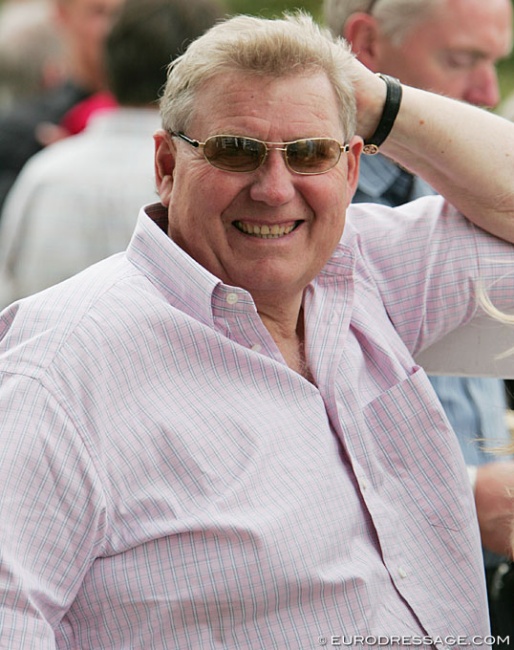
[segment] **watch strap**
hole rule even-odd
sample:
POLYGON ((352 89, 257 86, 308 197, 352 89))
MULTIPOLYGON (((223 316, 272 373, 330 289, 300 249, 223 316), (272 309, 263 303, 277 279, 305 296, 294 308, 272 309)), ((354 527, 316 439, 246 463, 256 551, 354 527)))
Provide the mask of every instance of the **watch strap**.
POLYGON ((378 153, 379 148, 389 135, 392 129, 400 108, 402 96, 402 86, 398 79, 378 72, 378 76, 386 83, 386 98, 382 114, 378 125, 373 135, 364 141, 364 146, 363 153, 371 155, 378 153))

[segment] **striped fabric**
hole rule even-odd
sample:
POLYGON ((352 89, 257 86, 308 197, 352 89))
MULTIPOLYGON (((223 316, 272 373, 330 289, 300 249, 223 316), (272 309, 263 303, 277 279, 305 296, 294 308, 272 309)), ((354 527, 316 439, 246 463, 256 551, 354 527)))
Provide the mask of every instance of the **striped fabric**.
POLYGON ((458 446, 423 371, 412 361, 412 354, 474 315, 474 280, 501 276, 491 296, 501 308, 513 303, 514 278, 505 273, 504 259, 512 260, 512 248, 473 228, 434 196, 394 212, 383 206, 350 206, 344 238, 321 274, 305 291, 306 351, 315 385, 289 369, 259 318, 248 292, 222 284, 179 249, 159 226, 164 216, 156 207, 142 212, 128 251, 107 259, 60 285, 11 306, 0 317, 0 476, 0 648, 117 649, 309 649, 365 636, 431 638, 441 649, 448 635, 471 638, 487 634, 485 591, 480 578, 481 556, 471 494, 458 446))

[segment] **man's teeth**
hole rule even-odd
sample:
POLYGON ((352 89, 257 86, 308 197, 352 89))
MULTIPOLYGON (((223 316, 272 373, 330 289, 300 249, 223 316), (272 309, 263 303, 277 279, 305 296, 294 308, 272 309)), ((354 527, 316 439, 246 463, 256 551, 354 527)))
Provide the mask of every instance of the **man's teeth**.
POLYGON ((263 238, 278 238, 288 234, 293 231, 296 225, 295 223, 285 226, 276 224, 271 226, 267 225, 260 225, 246 223, 238 221, 234 224, 240 231, 253 236, 263 238))

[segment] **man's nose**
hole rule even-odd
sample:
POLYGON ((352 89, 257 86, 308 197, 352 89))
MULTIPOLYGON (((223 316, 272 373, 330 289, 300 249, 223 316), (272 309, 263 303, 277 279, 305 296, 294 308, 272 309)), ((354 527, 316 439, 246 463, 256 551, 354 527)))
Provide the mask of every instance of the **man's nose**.
POLYGON ((483 64, 471 73, 469 89, 464 99, 468 102, 475 105, 490 108, 497 106, 500 100, 500 95, 497 72, 494 64, 483 64))
POLYGON ((294 179, 295 175, 287 166, 285 158, 285 152, 278 149, 270 149, 264 162, 255 172, 250 191, 250 196, 254 200, 277 206, 286 203, 294 197, 295 191, 294 179))

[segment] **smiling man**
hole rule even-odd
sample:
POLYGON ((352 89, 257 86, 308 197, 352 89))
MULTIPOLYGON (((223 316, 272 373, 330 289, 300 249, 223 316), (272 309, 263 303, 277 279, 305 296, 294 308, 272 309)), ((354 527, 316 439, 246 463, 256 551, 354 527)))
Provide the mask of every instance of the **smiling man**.
POLYGON ((230 142, 229 137, 204 146, 204 153, 213 151, 213 164, 208 165, 197 149, 173 131, 157 136, 157 178, 161 200, 169 209, 168 233, 172 240, 225 283, 250 291, 261 318, 291 367, 299 371, 303 366, 303 347, 297 324, 304 289, 320 271, 340 240, 344 225, 344 213, 356 185, 360 144, 356 140, 348 151, 341 143, 343 136, 335 91, 325 73, 315 69, 291 76, 276 78, 234 71, 206 82, 202 90, 202 100, 188 126, 188 131, 203 140, 213 133, 247 134, 260 140, 230 142), (245 173, 234 173, 232 165, 237 161, 237 147, 245 148, 250 160, 261 147, 264 155, 245 173), (291 142, 300 134, 308 134, 310 141, 291 142), (255 110, 257 97, 260 110, 255 110))
POLYGON ((273 21, 240 16, 219 24, 191 45, 171 67, 161 105, 163 127, 155 136, 155 170, 160 202, 143 208, 128 251, 105 260, 67 281, 8 307, 0 317, 0 470, 2 477, 0 544, 0 648, 51 647, 252 649, 307 648, 344 639, 401 639, 442 648, 445 639, 464 638, 479 648, 488 632, 485 589, 479 577, 480 544, 471 491, 454 436, 425 375, 411 356, 474 317, 476 280, 491 283, 490 296, 502 310, 513 306, 514 278, 505 273, 505 261, 514 262, 512 242, 514 126, 479 109, 376 77, 305 15, 273 21), (369 148, 384 141, 384 150, 431 181, 455 205, 433 196, 398 210, 374 206, 349 206, 357 181, 363 138, 369 148))

